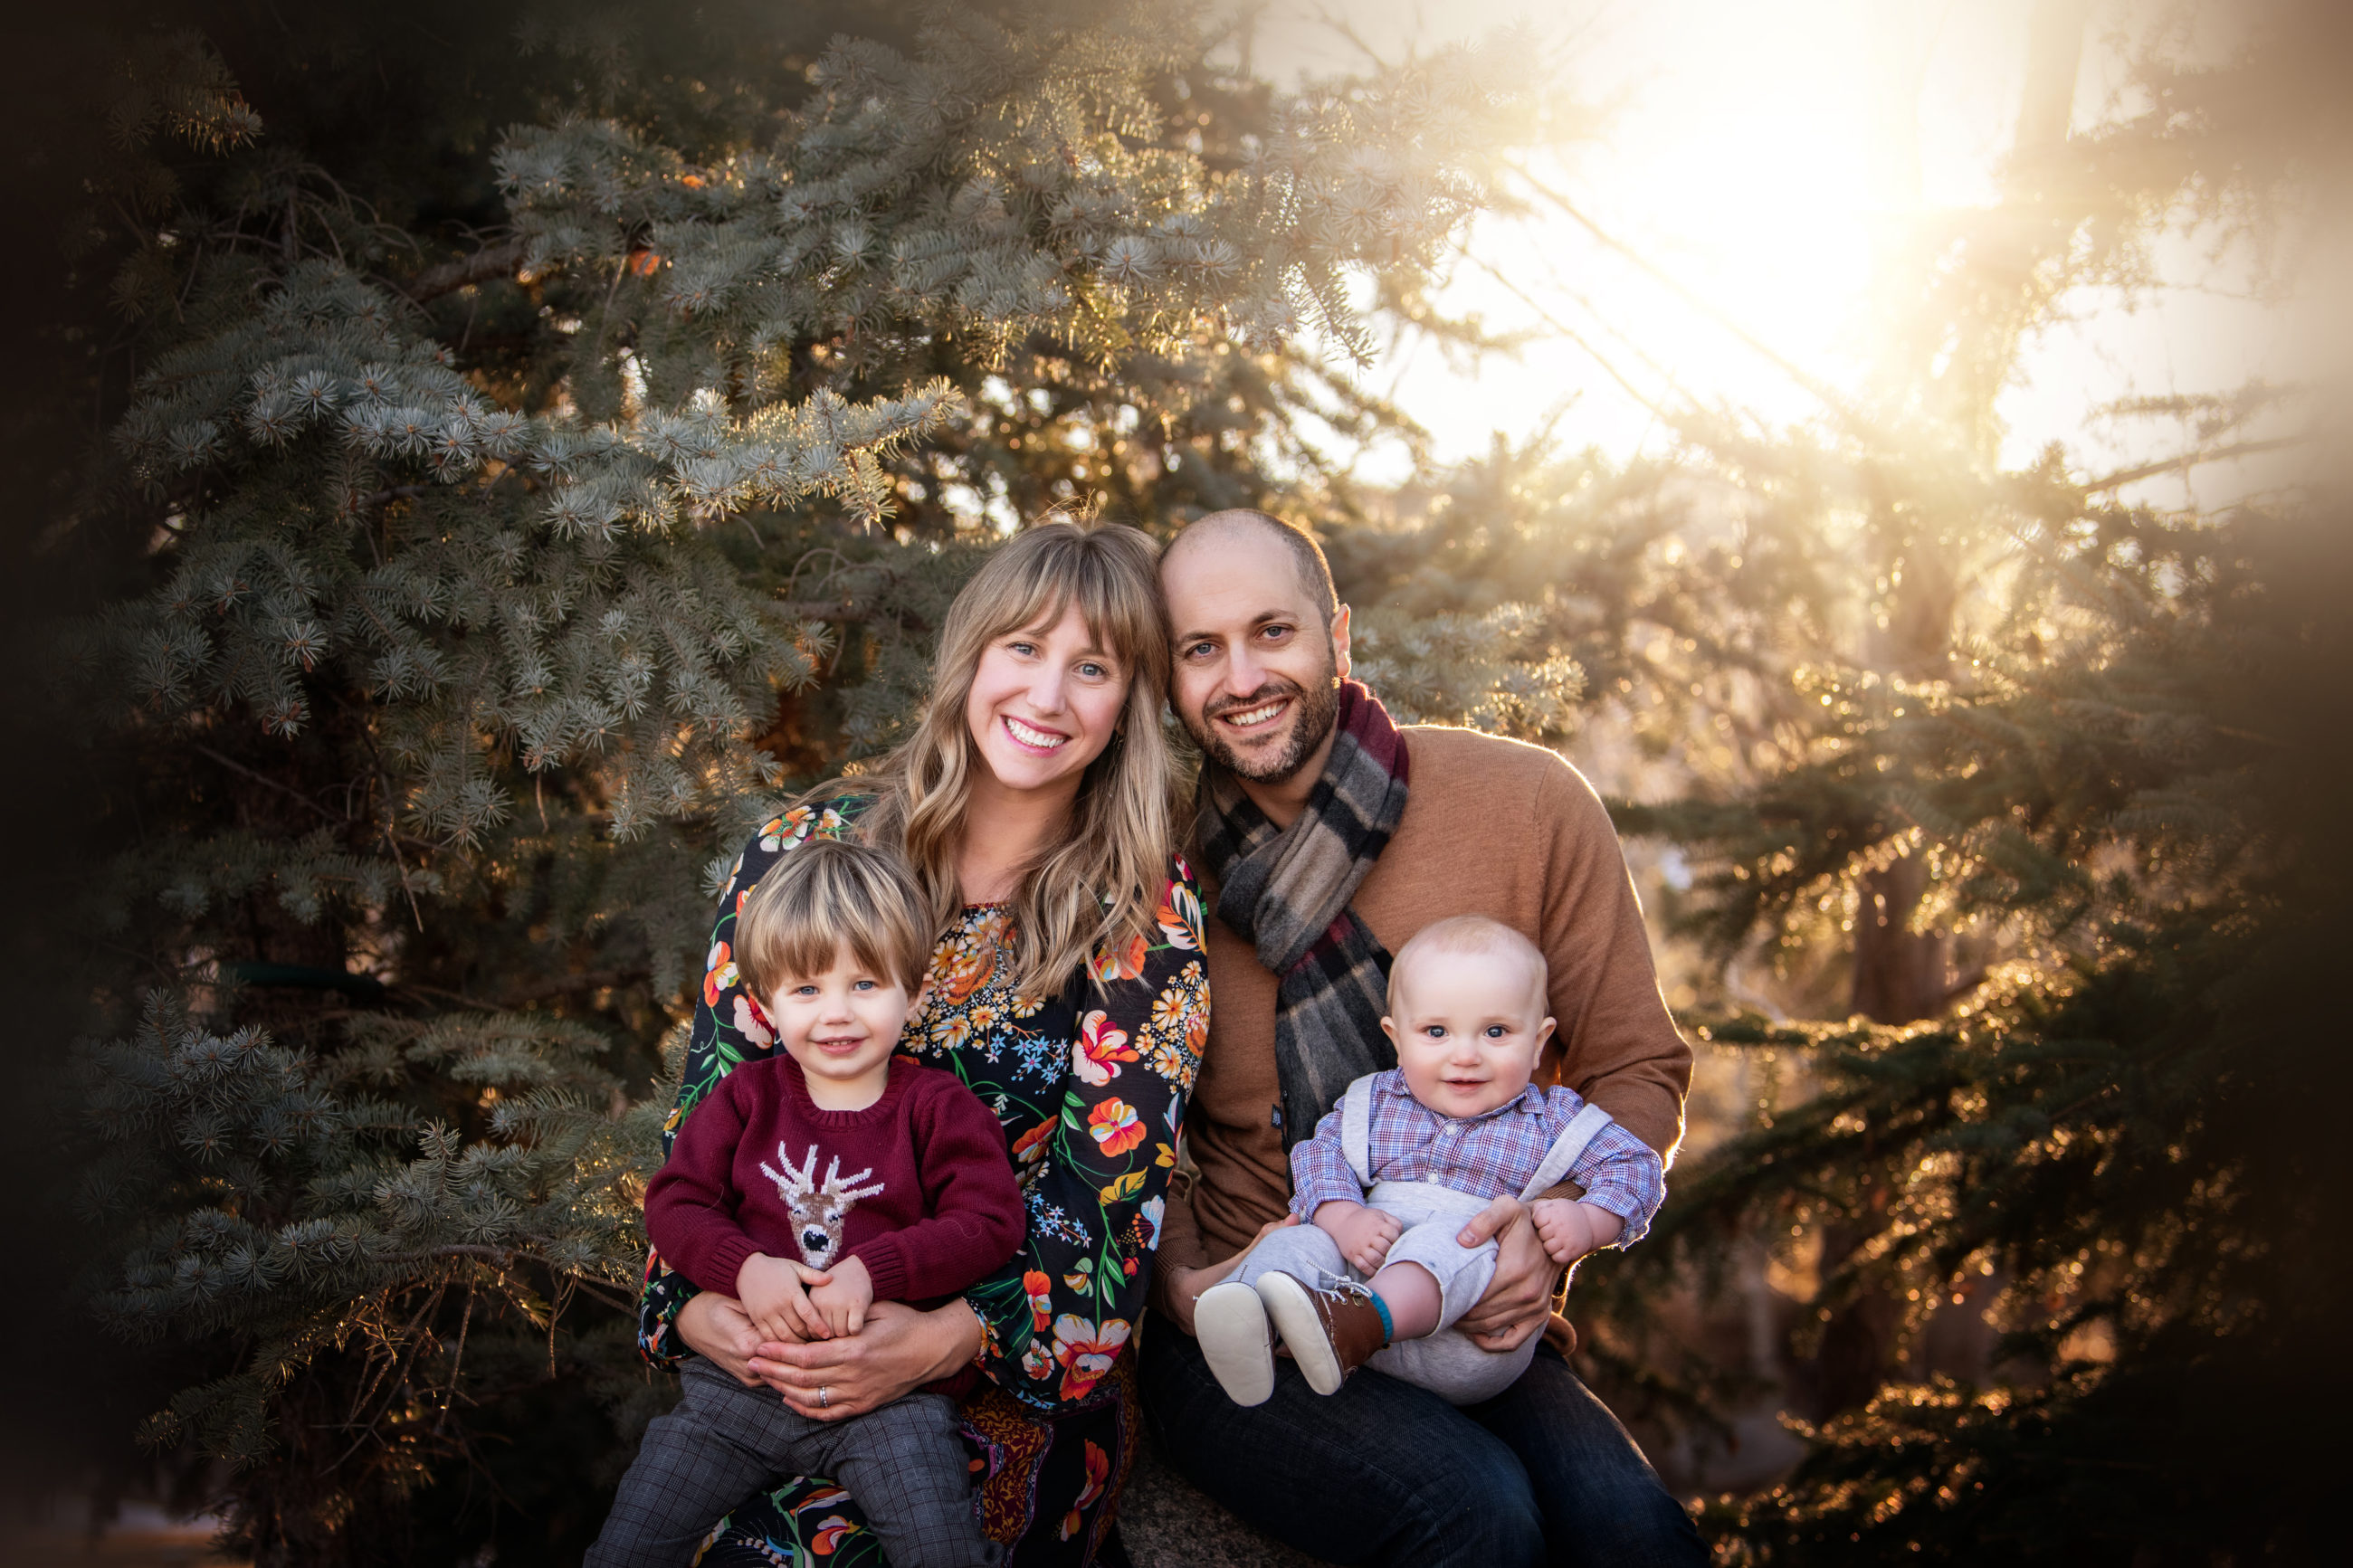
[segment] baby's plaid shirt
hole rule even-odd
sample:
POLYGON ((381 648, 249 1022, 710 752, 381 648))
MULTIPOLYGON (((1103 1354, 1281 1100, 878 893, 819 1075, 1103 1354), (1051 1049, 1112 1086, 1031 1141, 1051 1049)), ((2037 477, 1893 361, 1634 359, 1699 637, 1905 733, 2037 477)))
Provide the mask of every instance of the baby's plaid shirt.
MULTIPOLYGON (((1445 1118, 1414 1099, 1399 1068, 1375 1076, 1368 1122, 1368 1161, 1374 1181, 1430 1182, 1483 1199, 1519 1194, 1554 1142, 1587 1102, 1567 1088, 1539 1089, 1531 1083, 1510 1101, 1474 1118, 1445 1118)), ((1584 1200, 1620 1217, 1625 1226, 1615 1245, 1623 1247, 1641 1238, 1664 1197, 1663 1167, 1658 1153, 1613 1121, 1596 1134, 1564 1178, 1585 1188, 1584 1200)), ((1291 1157, 1294 1191, 1291 1208, 1308 1221, 1322 1202, 1366 1200, 1343 1149, 1341 1111, 1336 1107, 1319 1121, 1313 1137, 1294 1146, 1291 1157)))

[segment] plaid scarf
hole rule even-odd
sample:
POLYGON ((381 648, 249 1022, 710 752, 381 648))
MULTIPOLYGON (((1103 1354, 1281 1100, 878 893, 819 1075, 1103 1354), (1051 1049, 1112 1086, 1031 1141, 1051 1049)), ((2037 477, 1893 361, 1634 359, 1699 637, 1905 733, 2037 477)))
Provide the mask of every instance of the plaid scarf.
POLYGON ((1390 956, 1348 903, 1388 841, 1408 799, 1408 755, 1403 735, 1366 686, 1352 680, 1343 684, 1331 756, 1299 819, 1279 832, 1226 769, 1205 763, 1197 799, 1197 832, 1204 866, 1219 884, 1216 911, 1229 929, 1254 945, 1261 965, 1279 977, 1275 1049, 1282 1096, 1279 1128, 1285 1151, 1308 1135, 1354 1079, 1395 1066, 1395 1049, 1380 1028, 1390 956))

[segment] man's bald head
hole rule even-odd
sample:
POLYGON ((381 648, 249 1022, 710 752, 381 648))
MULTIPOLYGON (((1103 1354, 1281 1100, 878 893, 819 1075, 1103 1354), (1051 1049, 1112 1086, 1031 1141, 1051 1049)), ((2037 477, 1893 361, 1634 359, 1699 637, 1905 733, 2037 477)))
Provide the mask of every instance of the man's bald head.
POLYGON ((1239 508, 1208 512, 1184 528, 1163 552, 1161 572, 1165 582, 1187 552, 1240 536, 1266 537, 1280 544, 1291 559, 1303 591, 1328 632, 1339 605, 1329 564, 1318 542, 1302 528, 1263 511, 1239 508))

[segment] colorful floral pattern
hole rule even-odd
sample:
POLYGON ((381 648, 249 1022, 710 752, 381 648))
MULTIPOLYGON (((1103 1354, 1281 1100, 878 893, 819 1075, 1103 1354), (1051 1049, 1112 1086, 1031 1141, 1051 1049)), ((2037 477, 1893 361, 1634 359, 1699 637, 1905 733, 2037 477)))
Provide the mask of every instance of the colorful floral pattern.
MULTIPOLYGON (((1018 1410, 1041 1426, 1037 1443, 966 1434, 988 1464, 986 1512, 997 1534, 1013 1517, 1035 1524, 1026 1563, 1045 1541, 1067 1542, 1067 1562, 1082 1562, 1099 1536, 1112 1445, 1124 1471, 1132 1377, 1113 1377, 1145 1300, 1182 1111, 1207 1035, 1209 1002, 1200 952, 1202 907, 1188 868, 1176 860, 1158 904, 1155 931, 1102 952, 1059 996, 1015 994, 1008 959, 1018 935, 1003 905, 966 906, 934 950, 925 1007, 908 1022, 902 1050, 955 1073, 1001 1120, 1030 1219, 1022 1252, 965 1295, 983 1325, 984 1392, 1000 1430, 1018 1410), (1007 1456, 1035 1451, 1036 1464, 1012 1464, 1007 1456)), ((732 962, 735 916, 758 877, 811 836, 845 837, 863 803, 853 799, 820 808, 800 806, 764 825, 734 866, 715 929, 678 1103, 664 1131, 666 1147, 683 1118, 738 1064, 769 1055, 776 1037, 732 962)), ((871 1541, 853 1501, 828 1482, 804 1477, 735 1511, 704 1562, 822 1556, 831 1562, 864 1562, 871 1541)), ((670 1324, 694 1288, 651 1256, 640 1310, 640 1349, 659 1365, 677 1359, 670 1324)))

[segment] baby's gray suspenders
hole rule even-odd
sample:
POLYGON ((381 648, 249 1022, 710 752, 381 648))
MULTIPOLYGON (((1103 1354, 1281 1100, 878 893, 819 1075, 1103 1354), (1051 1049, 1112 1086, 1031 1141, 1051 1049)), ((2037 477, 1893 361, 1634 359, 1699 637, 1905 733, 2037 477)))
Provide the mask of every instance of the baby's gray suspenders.
POLYGON ((1375 1184, 1370 1173, 1369 1148, 1369 1120, 1373 1085, 1377 1073, 1352 1080, 1341 1100, 1342 1120, 1341 1133, 1343 1152, 1360 1187, 1368 1193, 1375 1184))
MULTIPOLYGON (((1614 1120, 1598 1106, 1588 1102, 1551 1144, 1538 1168, 1519 1194, 1522 1203, 1531 1201, 1562 1180, 1596 1135, 1614 1120)), ((1369 1157, 1369 1123, 1375 1074, 1359 1078, 1349 1085, 1341 1100, 1341 1137, 1343 1151, 1360 1186, 1369 1192, 1374 1185, 1369 1157)))
POLYGON ((1591 1142, 1613 1119, 1598 1105, 1586 1103, 1552 1143, 1538 1168, 1519 1194, 1522 1203, 1530 1202, 1563 1179, 1591 1142))

